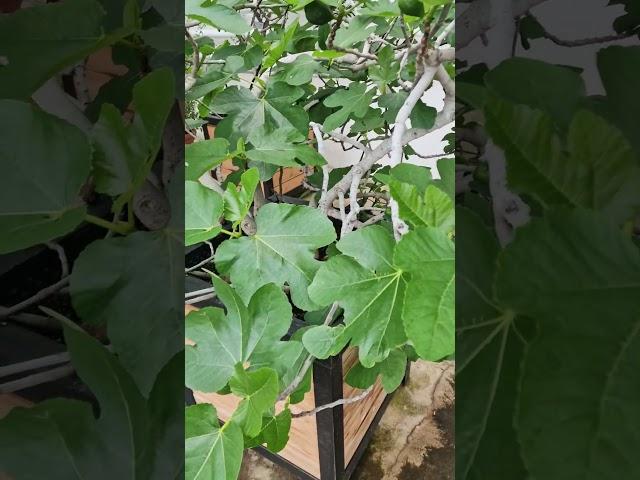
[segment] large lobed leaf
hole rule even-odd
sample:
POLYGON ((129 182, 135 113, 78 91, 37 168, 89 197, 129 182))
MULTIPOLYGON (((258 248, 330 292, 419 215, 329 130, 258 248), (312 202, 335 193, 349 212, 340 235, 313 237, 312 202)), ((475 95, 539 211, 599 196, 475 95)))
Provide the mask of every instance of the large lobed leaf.
POLYGON ((176 280, 176 271, 183 269, 183 238, 169 230, 153 232, 137 232, 125 237, 114 237, 93 242, 83 251, 74 264, 70 285, 73 305, 75 310, 85 322, 95 325, 106 325, 110 339, 123 364, 135 379, 144 395, 148 394, 158 373, 172 356, 182 348, 182 305, 183 287, 176 280))
POLYGON ((300 308, 309 311, 317 309, 315 304, 308 296, 307 289, 321 263, 314 258, 315 251, 333 242, 336 237, 333 225, 319 210, 308 207, 283 204, 267 204, 260 209, 256 217, 257 231, 255 235, 227 240, 221 244, 216 253, 215 262, 218 269, 223 275, 229 275, 234 286, 246 302, 259 288, 268 283, 273 283, 279 286, 290 285, 293 303, 300 308))
POLYGON ((105 9, 98 0, 67 0, 60 3, 40 5, 21 9, 13 13, 0 16, 0 43, 3 47, 1 55, 6 58, 7 65, 0 67, 0 90, 5 98, 27 99, 50 78, 65 68, 75 64, 93 52, 118 40, 131 32, 130 28, 124 26, 122 14, 115 24, 110 25, 105 9), (38 61, 34 61, 34 52, 38 53, 38 61), (105 32, 105 25, 110 32, 105 32))
POLYGON ((294 87, 281 82, 273 82, 262 97, 256 97, 249 89, 242 87, 229 87, 214 97, 210 106, 214 112, 228 116, 217 126, 216 135, 225 137, 234 145, 239 138, 248 138, 251 134, 261 130, 268 132, 280 131, 288 136, 291 141, 303 141, 307 138, 308 124, 308 115, 302 108, 293 104, 304 95, 304 91, 299 87, 294 87))
POLYGON ((187 181, 185 184, 185 247, 211 239, 220 233, 221 228, 220 221, 224 210, 223 198, 220 194, 195 181, 187 181))
POLYGON ((0 253, 15 251, 62 236, 76 228, 84 220, 86 209, 79 192, 89 176, 91 148, 87 138, 79 129, 29 104, 13 100, 0 100, 0 108, 4 113, 0 126, 0 155, 4 163, 4 172, 0 179, 0 228, 3 233, 0 239, 0 253), (24 138, 20 135, 16 136, 16 132, 24 134, 24 138))
POLYGON ((175 479, 182 467, 182 461, 173 462, 175 450, 182 441, 182 419, 166 415, 166 411, 181 411, 174 401, 175 395, 167 395, 168 390, 174 392, 181 386, 175 382, 177 372, 182 368, 183 356, 177 355, 160 375, 148 401, 142 396, 132 379, 121 366, 116 357, 94 339, 70 322, 64 323, 65 341, 78 375, 95 395, 100 405, 100 416, 95 419, 91 404, 74 400, 58 399, 48 400, 28 409, 16 408, 0 421, 0 462, 5 472, 17 478, 48 478, 53 480, 76 479, 175 479))
POLYGON ((200 177, 220 164, 230 156, 229 151, 229 143, 226 139, 220 138, 213 139, 196 142, 185 146, 185 178, 189 181, 197 181, 200 177))
POLYGON ((527 349, 523 365, 516 423, 526 465, 534 476, 548 479, 585 478, 633 478, 639 474, 636 447, 640 439, 634 426, 640 419, 633 399, 640 393, 640 385, 636 374, 640 349, 637 299, 640 292, 640 253, 636 245, 618 229, 612 221, 601 214, 582 210, 560 210, 551 212, 519 231, 515 241, 504 250, 496 280, 496 293, 501 302, 517 312, 539 320, 539 334, 527 349), (520 268, 524 261, 530 266, 523 277, 520 268))
POLYGON ((600 117, 585 110, 578 111, 569 123, 566 141, 562 140, 556 132, 551 118, 540 111, 498 100, 486 107, 487 115, 487 128, 495 142, 505 150, 508 164, 507 170, 509 185, 518 191, 531 195, 545 206, 566 204, 597 209, 607 206, 633 174, 636 167, 634 155, 629 144, 618 130, 600 117))
POLYGON ((336 345, 344 344, 348 340, 359 349, 360 362, 368 369, 385 359, 392 349, 411 341, 421 357, 433 360, 444 358, 453 352, 454 334, 454 267, 453 244, 446 235, 432 228, 422 227, 405 235, 396 247, 392 234, 380 226, 372 226, 353 232, 337 243, 337 247, 344 254, 332 257, 321 267, 308 290, 311 298, 322 306, 337 302, 344 310, 345 329, 332 335, 321 330, 327 327, 315 327, 306 333, 304 338, 311 348, 331 352, 333 347, 326 345, 332 337, 336 345))
POLYGON ((214 406, 209 404, 201 404, 185 408, 185 480, 237 480, 242 460, 244 445, 242 432, 239 426, 232 422, 227 422, 221 428, 217 416, 217 412, 214 406))
POLYGON ((240 35, 248 32, 250 28, 246 21, 232 8, 223 4, 215 3, 211 4, 208 0, 185 0, 185 16, 198 20, 227 32, 240 35))
POLYGON ((92 136, 95 150, 93 167, 96 186, 96 191, 114 196, 135 190, 144 181, 159 150, 162 135, 168 115, 174 103, 174 81, 172 72, 166 67, 150 73, 137 83, 133 90, 133 108, 135 116, 131 124, 125 124, 119 110, 111 104, 105 104, 100 113, 100 117, 93 129, 92 136))
POLYGON ((185 375, 185 384, 191 389, 208 392, 215 392, 223 388, 234 374, 237 365, 248 363, 255 368, 279 364, 279 356, 289 359, 295 354, 296 342, 284 342, 280 341, 289 329, 292 319, 291 307, 283 291, 274 284, 266 284, 256 291, 247 306, 235 291, 219 278, 213 277, 212 281, 218 297, 226 305, 226 314, 219 308, 207 307, 189 314, 186 318, 185 337, 194 344, 186 346, 185 375))

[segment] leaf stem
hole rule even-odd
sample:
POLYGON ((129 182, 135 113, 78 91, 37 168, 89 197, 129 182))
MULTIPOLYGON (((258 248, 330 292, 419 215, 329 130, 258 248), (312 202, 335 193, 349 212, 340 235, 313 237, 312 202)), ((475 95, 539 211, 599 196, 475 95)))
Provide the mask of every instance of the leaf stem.
POLYGON ((223 229, 221 229, 221 233, 223 233, 231 237, 235 238, 239 238, 241 235, 238 233, 230 231, 223 229))
POLYGON ((133 226, 128 224, 119 224, 105 220, 99 217, 90 214, 86 214, 85 219, 88 222, 107 229, 120 234, 125 235, 129 233, 133 230, 133 226))

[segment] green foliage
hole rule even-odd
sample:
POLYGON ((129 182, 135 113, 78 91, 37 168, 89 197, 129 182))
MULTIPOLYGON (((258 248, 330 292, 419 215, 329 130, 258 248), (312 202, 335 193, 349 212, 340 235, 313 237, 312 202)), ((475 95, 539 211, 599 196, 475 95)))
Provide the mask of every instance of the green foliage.
POLYGON ((326 131, 331 131, 346 123, 349 118, 362 118, 367 112, 375 95, 375 90, 368 89, 365 83, 355 83, 350 85, 347 89, 339 90, 328 97, 323 101, 324 105, 331 108, 340 107, 336 112, 328 116, 324 122, 323 127, 326 131))
POLYGON ((205 478, 227 480, 233 480, 237 479, 242 461, 244 443, 241 429, 233 422, 228 422, 221 427, 218 420, 215 407, 209 404, 201 404, 185 408, 185 479, 194 480, 205 478))
MULTIPOLYGON (((418 40, 426 22, 434 24, 434 40, 454 17, 448 1, 418 2, 406 18, 396 2, 385 0, 348 4, 332 0, 290 0, 284 5, 265 2, 250 10, 243 2, 188 1, 186 16, 237 34, 229 43, 202 37, 186 44, 187 100, 190 104, 188 125, 199 126, 216 117, 215 140, 198 141, 187 149, 187 220, 194 219, 185 235, 196 242, 209 239, 213 257, 196 274, 212 276, 212 292, 225 309, 208 306, 187 315, 186 386, 195 390, 240 398, 236 410, 225 417, 222 429, 212 407, 201 407, 203 444, 196 444, 195 433, 187 436, 187 479, 199 471, 201 478, 235 478, 239 449, 263 445, 275 453, 286 447, 293 416, 289 407, 301 402, 311 387, 311 361, 338 355, 346 348, 358 348, 360 361, 350 372, 348 381, 366 390, 379 376, 386 392, 396 391, 404 378, 407 362, 421 358, 439 361, 454 354, 454 159, 437 161, 438 177, 424 167, 404 163, 375 173, 364 171, 360 184, 352 187, 372 201, 360 199, 364 208, 355 212, 353 192, 340 183, 352 168, 332 168, 331 149, 321 149, 317 123, 326 136, 343 134, 349 143, 375 148, 373 137, 389 142, 399 111, 408 98, 407 85, 416 77, 418 40), (344 222, 335 200, 328 208, 316 208, 326 182, 328 189, 342 187, 356 228, 330 221, 330 217, 344 222), (388 227, 390 194, 400 205, 400 214, 411 230, 398 242, 388 227), (287 179, 301 177, 308 193, 292 202, 285 195, 287 179), (251 21, 248 29, 228 9, 251 21), (412 49, 405 57, 406 31, 412 49), (362 226, 368 220, 381 225, 362 226), (201 188, 191 185, 201 179, 201 188)), ((420 129, 421 135, 434 128, 439 112, 420 100, 412 111, 407 128, 420 129)), ((408 156, 414 152, 408 145, 403 153, 408 156)))
POLYGON ((273 283, 279 286, 289 285, 293 304, 305 310, 315 310, 317 305, 309 297, 307 289, 321 263, 314 258, 314 251, 329 244, 335 240, 335 232, 331 223, 320 211, 309 207, 280 204, 267 204, 259 210, 256 220, 257 230, 255 234, 236 239, 226 240, 217 250, 215 260, 216 266, 221 273, 230 277, 233 285, 244 299, 250 298, 259 288, 268 283, 273 283))
POLYGON ((407 361, 407 356, 401 349, 395 349, 390 352, 387 358, 370 368, 366 368, 359 362, 354 365, 349 371, 345 379, 346 383, 354 387, 361 389, 365 389, 373 385, 380 375, 383 389, 388 393, 395 391, 400 385, 404 377, 407 361))
POLYGON ((105 104, 100 113, 100 117, 93 129, 92 134, 94 150, 93 172, 96 185, 96 191, 113 196, 135 191, 147 176, 160 148, 161 138, 166 120, 173 103, 174 80, 170 69, 160 69, 151 73, 137 83, 133 89, 133 107, 136 116, 130 125, 124 124, 120 111, 111 104, 105 104))
POLYGON ((74 230, 84 219, 86 209, 80 195, 80 191, 89 174, 91 155, 91 146, 85 135, 77 128, 26 103, 13 100, 0 100, 0 106, 4 113, 0 133, 0 152, 7 169, 0 182, 0 226, 4 233, 0 241, 0 252, 5 253, 18 250, 57 238, 74 230), (30 138, 15 137, 15 132, 29 133, 30 138), (34 183, 42 186, 36 190, 31 187, 34 183))
POLYGON ((311 24, 318 25, 322 25, 326 24, 333 19, 333 15, 329 7, 320 1, 319 0, 315 0, 307 4, 304 8, 304 12, 307 19, 311 24))
POLYGON ((229 143, 226 139, 216 138, 215 139, 207 140, 190 144, 185 147, 185 179, 191 181, 196 181, 204 174, 221 164, 225 159, 229 157, 229 143))
MULTIPOLYGON (((508 187, 521 195, 531 208, 531 220, 515 229, 515 237, 502 248, 493 232, 493 213, 487 216, 478 199, 492 201, 486 191, 461 199, 456 214, 457 271, 456 298, 456 419, 457 456, 456 473, 462 478, 537 478, 560 479, 593 476, 601 478, 630 478, 639 474, 633 451, 638 445, 630 426, 638 416, 633 399, 640 387, 632 372, 637 366, 638 311, 633 299, 640 283, 637 234, 633 233, 640 205, 637 188, 638 137, 631 134, 639 97, 631 86, 631 71, 639 59, 637 47, 612 46, 598 50, 597 66, 607 94, 588 98, 580 70, 522 58, 508 59, 464 88, 464 102, 483 116, 488 137, 505 152, 508 187), (500 462, 495 462, 496 451, 500 451, 500 462)), ((537 38, 543 26, 531 19, 519 25, 522 39, 537 38)))
MULTIPOLYGON (((408 234, 395 246, 392 235, 382 227, 374 226, 356 231, 336 244, 342 254, 331 258, 321 267, 309 288, 310 297, 320 305, 328 305, 336 301, 344 310, 345 329, 332 335, 338 345, 346 343, 345 337, 349 339, 351 345, 358 346, 361 363, 368 368, 385 359, 393 348, 400 346, 410 340, 416 347, 423 358, 438 360, 452 353, 454 321, 453 308, 453 285, 454 269, 453 244, 447 237, 430 228, 422 228, 408 234), (430 287, 425 295, 425 284, 430 287)), ((305 334, 305 345, 313 342, 316 349, 328 350, 323 344, 327 341, 328 333, 316 327, 305 334)))
POLYGON ((290 358, 296 355, 296 343, 279 341, 288 331, 292 318, 291 307, 284 294, 275 284, 266 284, 256 291, 248 305, 244 304, 236 292, 220 279, 213 277, 213 284, 219 297, 227 308, 226 315, 220 308, 208 307, 189 314, 186 319, 185 337, 194 344, 186 347, 185 372, 185 384, 192 389, 208 392, 216 392, 225 386, 234 373, 236 365, 246 363, 264 365, 280 365, 278 357, 290 358))
MULTIPOLYGON (((185 246, 189 246, 201 242, 208 240, 216 236, 221 230, 220 219, 223 213, 224 207, 223 199, 221 195, 195 181, 187 181, 185 185, 185 246)), ((232 201, 231 206, 235 205, 232 201)))
MULTIPOLYGON (((104 7, 96 0, 72 0, 54 5, 44 5, 22 9, 10 15, 3 15, 0 19, 0 41, 5 47, 2 54, 7 60, 7 65, 0 68, 0 90, 5 98, 26 100, 51 77, 63 69, 78 62, 89 54, 126 36, 132 32, 131 26, 120 23, 116 26, 104 25, 108 20, 104 7), (36 51, 41 61, 34 62, 33 57, 36 51), (75 29, 66 27, 75 24, 75 29), (105 30, 105 26, 112 27, 105 30)), ((122 11, 119 18, 123 18, 122 11)))
POLYGON ((278 377, 276 371, 268 368, 263 368, 250 372, 245 372, 242 368, 237 366, 235 375, 230 379, 229 384, 231 392, 242 400, 234 412, 232 419, 241 426, 246 436, 253 437, 259 434, 263 428, 262 417, 273 405, 278 397, 279 389, 278 377))
POLYGON ((157 418, 162 409, 176 412, 171 396, 166 396, 166 390, 175 386, 174 374, 182 369, 183 355, 177 355, 158 377, 148 401, 138 390, 133 380, 121 366, 117 358, 98 342, 69 321, 63 323, 66 344, 79 376, 93 392, 100 405, 100 416, 96 418, 89 403, 75 400, 57 399, 47 400, 29 409, 15 408, 0 423, 0 458, 5 472, 12 475, 54 479, 85 478, 107 479, 116 477, 125 479, 144 478, 168 478, 172 475, 177 475, 182 467, 182 461, 168 463, 163 457, 175 458, 171 452, 181 440, 181 417, 157 418), (33 434, 38 434, 37 446, 33 442, 33 434), (162 422, 167 428, 156 428, 162 422))

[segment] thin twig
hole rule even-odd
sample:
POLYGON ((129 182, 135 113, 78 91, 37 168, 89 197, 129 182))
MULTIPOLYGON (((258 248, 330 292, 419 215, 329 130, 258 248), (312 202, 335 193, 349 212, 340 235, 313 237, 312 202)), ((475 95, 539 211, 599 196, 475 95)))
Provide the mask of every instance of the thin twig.
POLYGON ((185 269, 185 273, 188 273, 193 271, 205 265, 210 262, 214 259, 215 253, 213 245, 208 241, 203 242, 205 243, 209 246, 211 255, 206 259, 191 267, 185 269))
POLYGON ((197 74, 200 68, 200 63, 201 61, 198 44, 197 43, 187 28, 185 28, 185 35, 187 39, 190 43, 192 47, 193 51, 192 56, 192 65, 191 72, 186 76, 185 81, 185 91, 191 90, 195 84, 197 80, 197 74))
POLYGON ((373 384, 371 387, 356 396, 345 399, 341 399, 315 408, 314 409, 297 413, 292 413, 292 418, 297 418, 314 415, 320 412, 325 410, 334 408, 338 406, 351 404, 359 402, 366 398, 373 390, 373 384))
MULTIPOLYGON (((544 37, 550 40, 557 45, 567 47, 577 47, 595 44, 606 43, 625 39, 639 34, 640 32, 637 27, 627 32, 616 34, 572 40, 564 40, 551 33, 539 22, 538 23, 542 28, 544 37)), ((536 18, 532 15, 531 15, 534 19, 536 18)))
POLYGON ((369 152, 371 150, 365 146, 360 142, 355 139, 341 133, 336 130, 330 132, 326 132, 321 125, 312 122, 311 125, 313 129, 317 128, 320 132, 324 133, 333 138, 341 142, 347 143, 351 145, 356 148, 365 152, 369 152))
POLYGON ((38 373, 16 380, 0 384, 0 394, 10 393, 30 388, 42 384, 51 382, 68 376, 74 372, 74 367, 71 365, 64 365, 66 366, 59 367, 43 372, 38 373))
POLYGON ((381 213, 376 215, 363 222, 359 225, 359 228, 363 228, 367 226, 372 225, 384 219, 385 213, 383 212, 381 213))
POLYGON ((0 318, 5 318, 13 315, 18 312, 38 303, 69 284, 70 278, 69 276, 63 278, 54 284, 47 287, 41 290, 31 297, 17 304, 10 307, 0 307, 0 318))
POLYGON ((49 355, 42 357, 5 366, 0 367, 0 378, 18 374, 27 371, 33 370, 47 366, 56 365, 67 362, 71 359, 69 353, 65 351, 60 353, 49 355))
POLYGON ((212 287, 211 287, 199 290, 185 293, 185 299, 188 298, 196 297, 205 294, 214 293, 215 291, 216 290, 212 287))
POLYGON ((216 293, 211 293, 209 294, 185 300, 185 304, 190 305, 196 304, 216 297, 216 293))

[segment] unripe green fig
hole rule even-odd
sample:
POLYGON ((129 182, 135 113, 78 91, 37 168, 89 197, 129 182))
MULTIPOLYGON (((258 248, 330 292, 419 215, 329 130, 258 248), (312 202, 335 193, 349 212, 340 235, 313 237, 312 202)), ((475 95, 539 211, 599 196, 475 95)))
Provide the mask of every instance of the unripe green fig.
POLYGON ((403 14, 418 17, 424 16, 424 6, 422 0, 399 0, 398 3, 400 10, 403 14))
POLYGON ((333 19, 333 15, 330 8, 319 0, 315 0, 310 3, 306 5, 304 9, 306 18, 311 24, 318 25, 324 25, 333 19))

